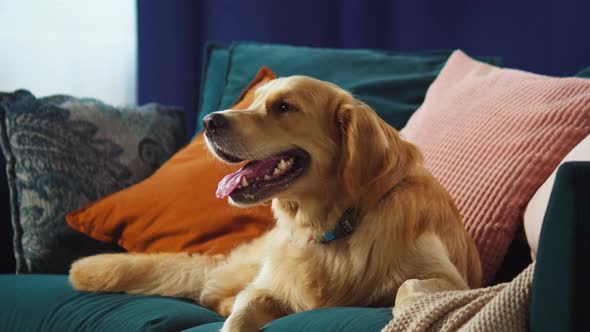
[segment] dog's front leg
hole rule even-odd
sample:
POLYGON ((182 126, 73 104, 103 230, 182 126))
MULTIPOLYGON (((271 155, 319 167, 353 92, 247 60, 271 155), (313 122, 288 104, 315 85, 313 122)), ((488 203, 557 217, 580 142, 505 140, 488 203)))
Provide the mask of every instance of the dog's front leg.
POLYGON ((120 253, 118 254, 104 254, 83 258, 73 263, 70 272, 70 283, 78 290, 90 291, 123 292, 139 294, 185 297, 198 300, 208 271, 218 263, 223 258, 182 253, 136 254, 120 253))
POLYGON ((263 326, 271 321, 286 315, 287 312, 285 306, 273 297, 268 290, 262 288, 258 288, 253 284, 238 294, 235 301, 230 315, 223 325, 222 332, 252 332, 257 331, 263 326))
POLYGON ((426 295, 432 294, 437 292, 453 290, 464 290, 469 288, 464 282, 443 278, 432 278, 430 279, 425 279, 421 280, 417 279, 410 279, 405 281, 398 289, 395 301, 395 307, 398 308, 409 305, 415 302, 420 298, 426 295))

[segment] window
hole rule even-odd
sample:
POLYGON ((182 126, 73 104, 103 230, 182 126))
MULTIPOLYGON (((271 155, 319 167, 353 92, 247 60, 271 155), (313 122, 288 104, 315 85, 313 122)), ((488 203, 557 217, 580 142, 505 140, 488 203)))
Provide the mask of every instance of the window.
POLYGON ((136 103, 137 42, 136 25, 136 2, 132 0, 58 0, 54 1, 34 0, 0 0, 0 91, 11 91, 21 88, 29 90, 38 97, 53 94, 68 94, 80 97, 93 97, 115 105, 136 103))

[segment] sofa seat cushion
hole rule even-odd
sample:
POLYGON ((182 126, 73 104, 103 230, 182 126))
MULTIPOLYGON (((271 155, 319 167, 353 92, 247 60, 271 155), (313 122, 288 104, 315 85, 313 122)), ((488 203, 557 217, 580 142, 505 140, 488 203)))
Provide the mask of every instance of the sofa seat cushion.
POLYGON ((211 311, 186 300, 165 297, 132 295, 116 293, 96 293, 80 292, 72 289, 66 275, 0 275, 0 331, 57 331, 61 332, 74 331, 178 331, 208 323, 222 321, 223 317, 211 311))
MULTIPOLYGON (((307 311, 287 316, 272 322, 261 330, 265 332, 296 332, 337 331, 381 331, 386 324, 393 318, 391 308, 372 308, 350 307, 336 307, 334 308, 325 308, 307 311)), ((216 332, 220 330, 223 324, 222 322, 216 322, 199 326, 189 329, 183 332, 216 332)))

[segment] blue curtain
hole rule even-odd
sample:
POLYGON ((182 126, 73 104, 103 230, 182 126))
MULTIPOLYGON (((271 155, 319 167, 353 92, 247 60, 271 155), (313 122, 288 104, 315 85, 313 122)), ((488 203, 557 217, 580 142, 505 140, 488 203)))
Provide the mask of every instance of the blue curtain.
POLYGON ((203 46, 208 40, 226 43, 243 40, 323 47, 374 48, 402 51, 413 51, 460 48, 472 55, 494 55, 503 57, 505 66, 517 68, 543 74, 563 76, 571 75, 590 64, 590 0, 535 1, 499 1, 457 0, 451 1, 405 0, 302 0, 294 1, 260 0, 138 0, 138 32, 139 54, 138 103, 154 101, 181 106, 186 112, 187 134, 193 135, 198 106, 203 46))

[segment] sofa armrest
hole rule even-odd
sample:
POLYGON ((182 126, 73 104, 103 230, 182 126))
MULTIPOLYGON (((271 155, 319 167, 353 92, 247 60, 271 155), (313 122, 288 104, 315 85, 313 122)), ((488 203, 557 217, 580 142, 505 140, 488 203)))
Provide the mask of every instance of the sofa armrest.
POLYGON ((541 231, 539 247, 536 263, 529 317, 531 331, 583 331, 589 317, 585 315, 587 308, 587 302, 590 297, 590 286, 588 282, 590 275, 588 260, 590 256, 590 162, 570 162, 562 165, 558 170, 541 231))
POLYGON ((15 273, 16 267, 13 246, 13 234, 11 220, 10 193, 7 181, 5 158, 0 150, 0 273, 15 273))

